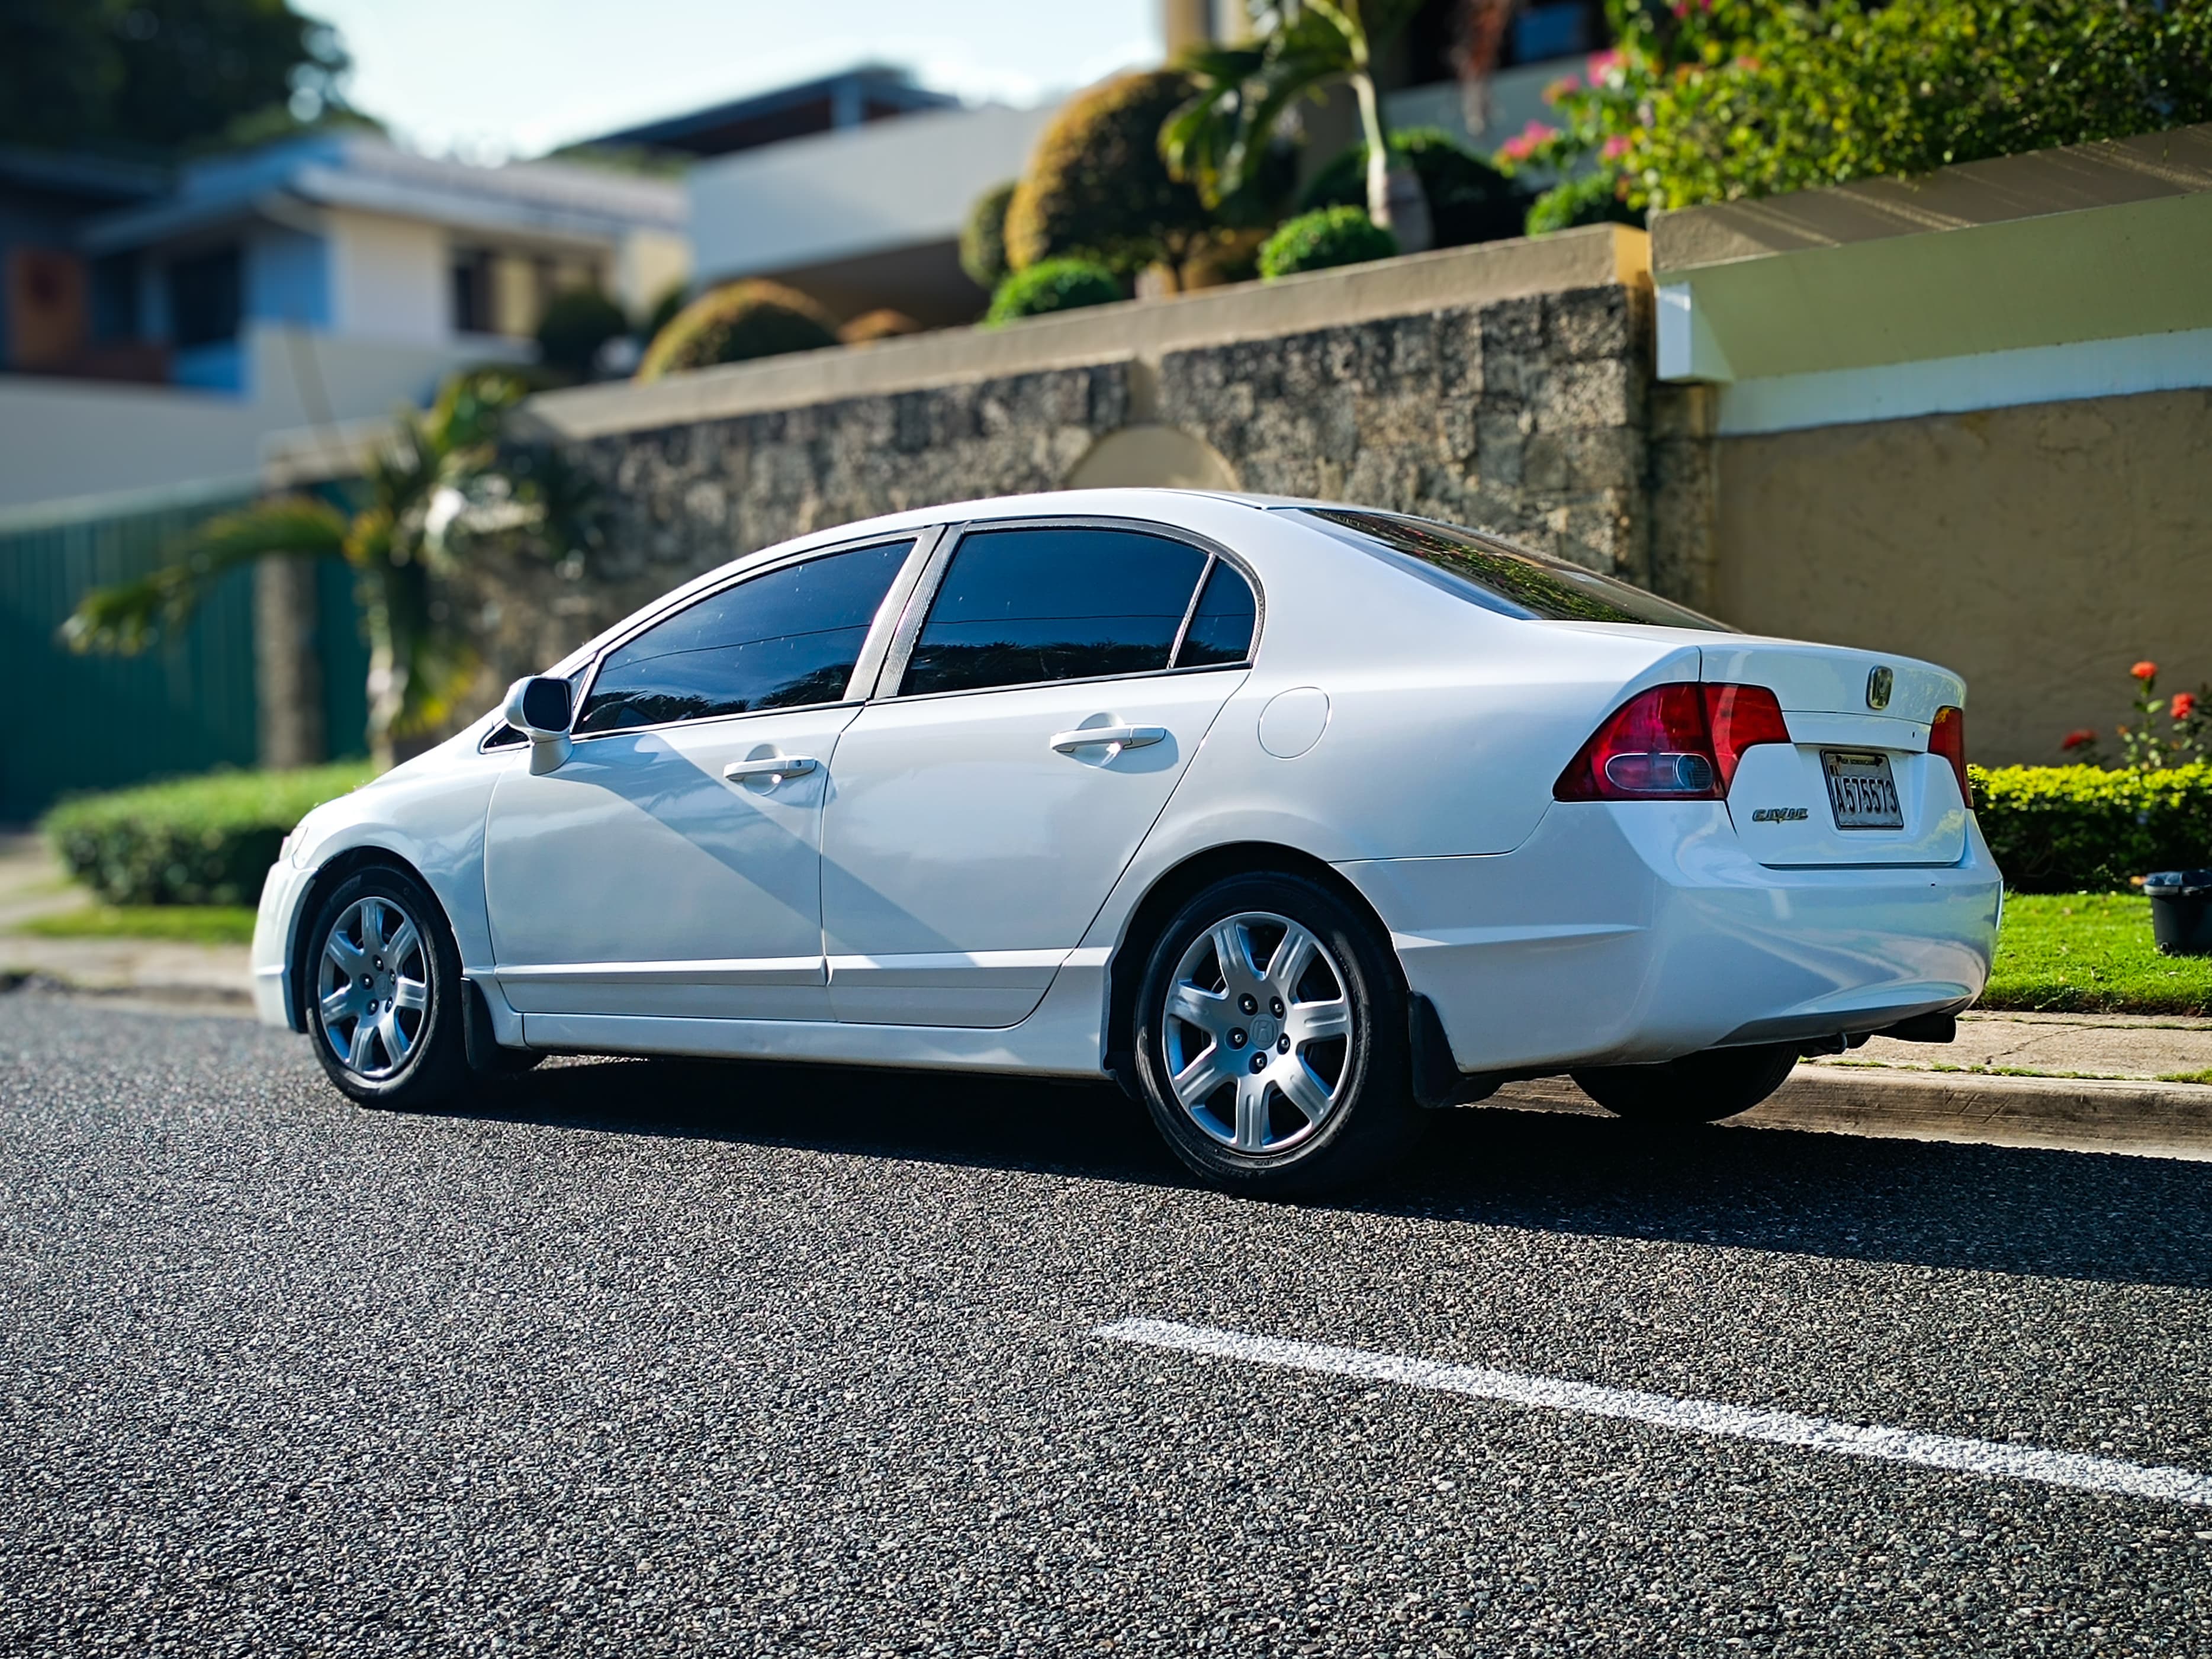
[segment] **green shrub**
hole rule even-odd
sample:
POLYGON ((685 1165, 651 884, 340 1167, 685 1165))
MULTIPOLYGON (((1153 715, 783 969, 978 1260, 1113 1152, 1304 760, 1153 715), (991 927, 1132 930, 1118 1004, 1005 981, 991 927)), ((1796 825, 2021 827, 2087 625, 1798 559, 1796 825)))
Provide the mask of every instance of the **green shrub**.
POLYGON ((69 872, 112 904, 253 905, 285 836, 315 805, 345 793, 373 775, 368 762, 353 761, 311 769, 279 772, 223 772, 66 800, 48 812, 42 827, 69 872))
POLYGON ((1012 274, 1000 285, 984 321, 986 326, 995 326, 1028 317, 1119 301, 1127 297, 1114 272, 1101 263, 1077 258, 1062 258, 1045 261, 1012 274))
MULTIPOLYGON (((1430 211, 1434 245, 1441 248, 1522 235, 1528 197, 1502 173, 1437 128, 1425 128, 1392 133, 1388 141, 1392 157, 1416 173, 1430 211)), ((1363 141, 1340 153, 1310 182, 1300 201, 1305 212, 1334 206, 1366 207, 1367 146, 1363 141)))
POLYGON ((599 351, 608 341, 629 333, 629 323, 620 306, 594 288, 563 289, 550 299, 535 333, 543 364, 571 378, 581 380, 588 376, 599 351))
POLYGON ((839 343, 836 320, 811 298, 793 289, 764 280, 750 280, 717 288, 689 304, 652 339, 635 377, 642 382, 718 364, 834 346, 839 343))
POLYGON ((1535 236, 1593 224, 1611 222, 1644 228, 1648 216, 1642 210, 1632 208, 1619 196, 1613 179, 1593 173, 1547 191, 1529 205, 1525 222, 1526 234, 1535 236))
POLYGON ((1340 205, 1302 215, 1283 224, 1260 249, 1258 266, 1262 280, 1273 280, 1300 272, 1361 263, 1393 256, 1399 251, 1396 239, 1389 229, 1373 225, 1364 208, 1340 205))
POLYGON ((1016 273, 1050 258, 1075 256, 1096 260, 1124 278, 1155 262, 1180 264, 1192 245, 1212 228, 1194 186, 1173 179, 1158 149, 1162 124, 1191 95, 1190 80, 1176 70, 1152 70, 1118 76, 1073 98, 1047 128, 1007 209, 1004 234, 1006 264, 1016 273))
POLYGON ((2212 865, 2212 762, 2160 771, 2109 771, 2089 767, 1971 769, 1979 823, 2010 888, 2030 892, 2126 890, 2130 878, 2156 870, 2212 865))
POLYGON ((963 271, 982 289, 994 292, 1009 273, 1006 254, 1006 226, 1007 210, 1019 181, 1010 180, 988 189, 975 199, 963 226, 959 244, 959 260, 963 271))

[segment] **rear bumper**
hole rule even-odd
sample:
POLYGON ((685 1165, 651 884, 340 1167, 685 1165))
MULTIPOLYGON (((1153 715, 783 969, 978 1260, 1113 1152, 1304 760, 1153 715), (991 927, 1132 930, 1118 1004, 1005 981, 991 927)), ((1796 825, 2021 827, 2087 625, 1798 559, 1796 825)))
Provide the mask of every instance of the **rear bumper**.
POLYGON ((1517 850, 1496 856, 1355 861, 1339 866, 1385 921, 1412 989, 1435 1004, 1459 1069, 1472 1072, 1657 1061, 1729 1043, 1802 1040, 1879 1029, 1919 1013, 1961 1006, 1979 994, 1988 977, 2002 898, 2001 876, 1971 819, 1966 857, 1952 866, 1768 869, 1745 854, 1722 803, 1560 804, 1517 850))

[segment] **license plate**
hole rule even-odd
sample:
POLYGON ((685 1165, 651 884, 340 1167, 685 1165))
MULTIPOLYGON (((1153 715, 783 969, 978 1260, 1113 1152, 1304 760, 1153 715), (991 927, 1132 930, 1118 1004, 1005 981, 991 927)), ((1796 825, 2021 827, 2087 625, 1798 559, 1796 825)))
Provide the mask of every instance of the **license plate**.
POLYGON ((1900 830, 1905 823, 1888 756, 1876 753, 1821 750, 1821 758, 1836 826, 1840 830, 1900 830))

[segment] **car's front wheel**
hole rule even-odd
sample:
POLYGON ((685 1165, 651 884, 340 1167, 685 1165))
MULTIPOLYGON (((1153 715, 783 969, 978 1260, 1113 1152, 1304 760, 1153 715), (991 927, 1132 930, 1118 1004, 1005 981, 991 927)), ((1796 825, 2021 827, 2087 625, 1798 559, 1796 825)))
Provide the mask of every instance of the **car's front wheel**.
POLYGON ((1224 878, 1194 897, 1171 921, 1152 950, 1139 998, 1134 1035, 1139 1080, 1156 1122, 1175 1152, 1197 1173, 1229 1189, 1272 1196, 1307 1195, 1361 1179, 1402 1156, 1417 1139, 1424 1118, 1412 1099, 1407 1073, 1405 994, 1387 950, 1367 920, 1327 888, 1299 876, 1258 874, 1224 878))
POLYGON ((1799 1056, 1795 1044, 1709 1050, 1659 1065, 1585 1068, 1571 1073, 1583 1091, 1614 1115, 1634 1121, 1666 1124, 1690 1124, 1714 1121, 1747 1111, 1771 1095, 1789 1079, 1799 1056))
POLYGON ((364 1105, 410 1109, 434 1105, 454 1091, 467 1071, 459 955, 435 900, 413 877, 396 868, 373 866, 346 878, 321 903, 313 924, 306 1012, 315 1051, 327 1074, 339 1089, 364 1105))

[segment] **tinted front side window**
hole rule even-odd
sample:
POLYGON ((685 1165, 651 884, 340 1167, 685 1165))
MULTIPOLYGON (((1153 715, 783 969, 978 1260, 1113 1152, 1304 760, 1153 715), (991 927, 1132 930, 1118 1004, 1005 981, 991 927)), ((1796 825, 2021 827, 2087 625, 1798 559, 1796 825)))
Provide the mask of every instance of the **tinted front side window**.
POLYGON ((775 570, 710 595, 627 642, 607 656, 575 726, 582 733, 835 702, 843 698, 872 620, 913 544, 903 542, 836 555, 775 570))
POLYGON ((1185 543, 1147 533, 1107 529, 1037 526, 971 532, 962 539, 913 651, 901 692, 912 695, 1164 670, 1208 556, 1185 543))
POLYGON ((1714 631, 1729 631, 1724 624, 1632 586, 1575 565, 1516 548, 1470 530, 1436 521, 1353 509, 1295 508, 1369 551, 1408 557, 1447 580, 1442 584, 1488 609, 1529 619, 1642 623, 1714 631))

